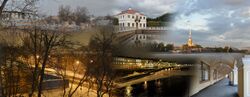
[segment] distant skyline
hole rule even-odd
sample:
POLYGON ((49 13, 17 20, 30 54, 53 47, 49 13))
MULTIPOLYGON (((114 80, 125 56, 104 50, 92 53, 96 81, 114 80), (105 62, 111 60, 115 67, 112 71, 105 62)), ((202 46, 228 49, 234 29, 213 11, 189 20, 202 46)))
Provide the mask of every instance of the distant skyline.
POLYGON ((168 33, 164 39, 168 43, 174 43, 179 45, 187 42, 188 36, 188 29, 191 28, 193 33, 192 36, 194 44, 198 44, 206 46, 224 46, 228 45, 236 47, 249 47, 250 35, 249 33, 250 29, 250 0, 141 0, 136 2, 135 0, 62 0, 43 0, 39 2, 39 9, 41 13, 45 13, 49 15, 56 15, 60 5, 68 5, 74 7, 78 6, 82 6, 88 8, 89 12, 95 16, 114 15, 118 13, 123 10, 130 8, 130 7, 141 12, 149 17, 156 17, 161 15, 165 13, 170 13, 174 12, 177 13, 172 26, 168 33))
POLYGON ((183 6, 178 6, 177 10, 177 14, 174 21, 171 32, 165 39, 165 40, 176 43, 182 44, 186 42, 188 38, 188 31, 190 27, 192 30, 192 36, 194 44, 200 44, 206 46, 222 46, 245 47, 249 47, 250 35, 250 0, 184 0, 177 3, 183 6))

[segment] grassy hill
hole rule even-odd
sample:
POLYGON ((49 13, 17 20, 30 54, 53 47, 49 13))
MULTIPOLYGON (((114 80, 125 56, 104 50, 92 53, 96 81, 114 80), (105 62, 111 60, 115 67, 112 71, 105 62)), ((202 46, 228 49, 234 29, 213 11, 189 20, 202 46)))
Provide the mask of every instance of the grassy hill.
POLYGON ((164 26, 168 26, 171 21, 173 20, 174 16, 174 14, 172 13, 166 13, 158 17, 154 18, 147 18, 147 26, 150 27, 155 27, 164 26))

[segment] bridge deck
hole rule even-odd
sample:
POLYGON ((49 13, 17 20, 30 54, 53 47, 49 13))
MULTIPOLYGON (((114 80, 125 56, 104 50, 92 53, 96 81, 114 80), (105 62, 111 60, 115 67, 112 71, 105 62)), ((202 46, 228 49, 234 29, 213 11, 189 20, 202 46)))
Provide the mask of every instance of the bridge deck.
POLYGON ((154 73, 144 77, 129 81, 128 81, 124 83, 116 83, 117 88, 120 88, 135 84, 141 83, 147 81, 155 80, 163 78, 165 78, 173 76, 183 75, 192 76, 192 72, 187 71, 175 70, 160 70, 162 71, 158 71, 154 73))

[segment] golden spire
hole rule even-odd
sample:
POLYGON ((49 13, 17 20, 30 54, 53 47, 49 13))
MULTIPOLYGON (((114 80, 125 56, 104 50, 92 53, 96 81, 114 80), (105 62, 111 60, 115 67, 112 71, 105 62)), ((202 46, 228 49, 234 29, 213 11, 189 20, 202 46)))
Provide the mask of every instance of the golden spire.
POLYGON ((188 47, 192 47, 193 45, 192 39, 192 35, 191 28, 189 30, 189 36, 187 44, 188 44, 188 47))

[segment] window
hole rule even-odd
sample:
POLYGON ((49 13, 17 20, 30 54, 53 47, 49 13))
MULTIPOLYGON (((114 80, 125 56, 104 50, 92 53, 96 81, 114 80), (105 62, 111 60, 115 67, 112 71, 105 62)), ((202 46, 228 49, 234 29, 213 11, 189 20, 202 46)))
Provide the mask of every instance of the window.
POLYGON ((146 18, 147 17, 143 17, 145 21, 146 18))
POLYGON ((143 27, 146 27, 146 24, 144 22, 143 27))
POLYGON ((134 23, 132 23, 132 27, 134 27, 134 23))
POLYGON ((209 65, 208 65, 203 62, 201 62, 201 78, 200 76, 201 79, 200 80, 201 82, 210 80, 210 70, 209 65))
POLYGON ((123 28, 125 26, 124 22, 123 24, 123 28))
POLYGON ((134 16, 131 17, 134 19, 134 16))
POLYGON ((130 27, 130 23, 128 23, 128 27, 130 27))
POLYGON ((140 22, 140 27, 142 27, 142 24, 140 22))
POLYGON ((130 18, 130 15, 128 15, 128 18, 130 18))

